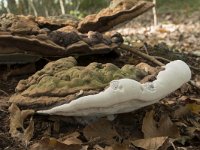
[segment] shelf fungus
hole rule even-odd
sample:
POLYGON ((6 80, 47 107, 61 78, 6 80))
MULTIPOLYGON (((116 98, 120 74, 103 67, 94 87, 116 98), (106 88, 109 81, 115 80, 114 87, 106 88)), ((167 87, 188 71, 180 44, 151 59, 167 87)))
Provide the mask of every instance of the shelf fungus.
POLYGON ((18 15, 10 14, 3 14, 0 18, 0 64, 22 64, 33 63, 37 61, 42 58, 55 59, 71 56, 76 56, 98 54, 105 54, 110 52, 119 47, 123 43, 123 39, 121 34, 117 33, 109 34, 104 34, 94 31, 90 31, 84 34, 78 31, 76 28, 78 24, 78 20, 72 19, 68 17, 66 20, 61 17, 55 18, 50 18, 27 16, 18 15))
POLYGON ((134 18, 142 14, 153 7, 155 5, 151 2, 144 1, 128 0, 113 0, 108 8, 102 9, 99 13, 86 16, 83 20, 79 22, 78 26, 78 30, 83 33, 87 33, 89 31, 96 31, 103 32, 107 31, 111 29, 115 26, 125 22, 134 18))
POLYGON ((105 87, 109 85, 112 80, 127 78, 133 79, 139 81, 144 78, 148 74, 144 71, 139 69, 132 65, 126 65, 120 68, 110 63, 104 64, 94 62, 85 67, 81 66, 77 66, 76 60, 72 57, 66 57, 68 58, 63 58, 56 61, 48 63, 44 68, 36 73, 25 80, 21 80, 18 84, 16 88, 16 93, 10 98, 10 102, 15 103, 21 108, 39 110, 52 108, 64 104, 69 103, 74 100, 78 98, 83 96, 96 94, 104 90, 105 87))
POLYGON ((157 102, 190 80, 191 76, 191 72, 187 64, 180 60, 173 61, 166 65, 164 70, 159 72, 157 76, 157 79, 152 82, 142 84, 139 82, 143 77, 147 75, 144 71, 136 69, 133 65, 126 65, 120 69, 112 64, 106 64, 92 63, 86 67, 75 66, 76 62, 72 57, 61 59, 53 63, 49 63, 43 70, 39 71, 27 80, 22 80, 18 85, 16 89, 17 93, 10 98, 10 102, 18 103, 19 106, 24 107, 34 108, 38 114, 60 115, 67 116, 105 116, 115 114, 130 112, 140 108, 157 102))
POLYGON ((155 81, 143 84, 131 79, 123 79, 115 80, 111 81, 109 87, 104 90, 98 94, 90 95, 81 97, 69 103, 58 106, 48 110, 41 110, 36 113, 43 114, 57 115, 72 116, 89 116, 98 115, 102 116, 121 113, 130 112, 140 108, 157 102, 172 92, 177 89, 182 85, 190 80, 191 76, 191 72, 187 64, 182 61, 178 60, 170 63, 166 65, 164 71, 159 72, 155 81))

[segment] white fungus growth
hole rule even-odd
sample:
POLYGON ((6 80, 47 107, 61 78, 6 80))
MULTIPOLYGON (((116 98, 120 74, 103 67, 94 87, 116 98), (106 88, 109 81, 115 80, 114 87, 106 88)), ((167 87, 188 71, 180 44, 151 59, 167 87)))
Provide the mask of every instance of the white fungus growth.
POLYGON ((186 63, 180 60, 175 61, 171 62, 164 66, 165 70, 159 72, 155 81, 142 84, 134 80, 130 79, 126 79, 114 80, 110 82, 110 86, 106 89, 98 94, 85 96, 81 97, 66 104, 60 105, 48 110, 37 111, 37 113, 42 114, 58 115, 69 116, 104 116, 121 113, 130 112, 140 108, 157 102, 172 92, 179 88, 185 83, 189 81, 191 77, 191 73, 190 69, 186 63))

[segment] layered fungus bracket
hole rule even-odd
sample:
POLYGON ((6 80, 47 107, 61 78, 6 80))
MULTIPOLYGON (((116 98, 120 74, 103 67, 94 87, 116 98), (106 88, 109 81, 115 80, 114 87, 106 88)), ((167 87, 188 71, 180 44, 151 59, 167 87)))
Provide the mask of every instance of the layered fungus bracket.
POLYGON ((79 19, 71 15, 66 14, 64 15, 58 16, 42 17, 43 16, 38 17, 35 19, 39 26, 42 28, 42 27, 51 29, 52 30, 58 29, 66 26, 70 26, 76 28, 78 27, 79 19))
POLYGON ((113 27, 121 23, 125 22, 134 18, 140 15, 148 10, 154 6, 155 5, 151 2, 142 1, 126 0, 113 0, 113 1, 110 5, 110 7, 103 9, 97 14, 94 14, 86 16, 78 25, 78 30, 81 32, 86 33, 89 31, 94 31, 103 32, 107 31, 113 27))
POLYGON ((75 56, 97 54, 103 54, 108 53, 119 47, 123 42, 123 38, 119 33, 109 34, 103 34, 99 32, 106 31, 118 24, 129 20, 141 14, 146 11, 154 5, 150 2, 138 2, 127 0, 124 1, 119 0, 112 2, 108 8, 104 9, 95 15, 90 15, 86 17, 81 21, 76 18, 69 15, 64 15, 56 17, 40 17, 28 16, 9 14, 3 14, 0 18, 0 64, 16 64, 31 63, 35 62, 41 58, 46 57, 50 58, 53 57, 58 57, 75 56))
POLYGON ((119 33, 109 34, 111 35, 106 34, 106 35, 96 32, 91 31, 87 33, 83 34, 77 31, 75 27, 69 25, 64 27, 67 23, 64 23, 61 25, 62 19, 59 23, 59 19, 51 22, 40 18, 40 19, 30 16, 19 16, 11 14, 2 14, 0 21, 0 63, 4 64, 27 63, 36 61, 42 57, 63 57, 71 55, 77 55, 75 56, 84 55, 108 53, 118 47, 123 41, 122 37, 119 33), (52 29, 55 25, 61 26, 56 31, 52 29))

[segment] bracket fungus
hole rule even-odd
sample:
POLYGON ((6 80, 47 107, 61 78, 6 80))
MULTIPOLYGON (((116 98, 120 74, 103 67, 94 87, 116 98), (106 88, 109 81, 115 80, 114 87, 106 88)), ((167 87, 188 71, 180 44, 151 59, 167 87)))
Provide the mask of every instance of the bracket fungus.
POLYGON ((89 64, 88 66, 77 66, 77 61, 72 57, 66 57, 53 62, 48 63, 42 70, 38 71, 27 79, 19 82, 16 88, 16 94, 12 95, 9 101, 12 103, 16 103, 20 108, 26 109, 30 109, 39 110, 52 108, 60 105, 68 103, 80 97, 87 95, 96 94, 104 90, 105 87, 109 85, 112 80, 127 78, 133 79, 139 81, 143 79, 147 74, 144 70, 138 69, 132 65, 125 65, 121 68, 120 68, 113 64, 109 63, 103 64, 94 62, 89 64))
POLYGON ((107 31, 113 27, 121 23, 125 22, 134 18, 140 15, 148 10, 154 6, 155 5, 151 2, 144 1, 126 0, 116 0, 112 3, 111 3, 109 7, 101 10, 98 14, 94 14, 86 16, 83 20, 79 22, 78 26, 78 30, 83 33, 87 33, 89 31, 96 31, 103 32, 107 31))
POLYGON ((74 100, 69 103, 58 106, 48 110, 41 110, 36 112, 39 114, 62 115, 65 116, 103 116, 121 113, 130 112, 145 106, 155 103, 177 89, 185 83, 189 81, 191 77, 191 73, 190 69, 186 63, 180 60, 176 60, 167 64, 164 68, 166 69, 162 71, 157 75, 157 79, 152 82, 142 84, 134 80, 125 78, 123 79, 115 80, 111 81, 109 87, 103 91, 97 94, 85 96, 79 98, 74 100))

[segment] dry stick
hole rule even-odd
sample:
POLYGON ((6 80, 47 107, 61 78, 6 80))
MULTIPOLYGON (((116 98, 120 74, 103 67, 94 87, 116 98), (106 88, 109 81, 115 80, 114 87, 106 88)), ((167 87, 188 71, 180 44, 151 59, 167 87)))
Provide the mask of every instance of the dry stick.
POLYGON ((171 60, 158 56, 152 56, 155 58, 159 60, 165 61, 169 63, 170 61, 171 63, 171 60))
MULTIPOLYGON (((168 63, 172 61, 171 60, 158 56, 153 56, 154 58, 168 62, 168 63)), ((200 68, 195 67, 190 65, 188 65, 190 68, 196 71, 200 71, 200 68)))
POLYGON ((4 91, 0 89, 0 92, 6 95, 7 96, 9 96, 9 94, 4 91))
POLYGON ((136 54, 137 55, 138 55, 156 64, 157 65, 162 66, 166 65, 164 64, 163 63, 159 61, 155 58, 154 57, 141 52, 139 50, 135 50, 134 47, 129 46, 124 44, 120 45, 120 48, 125 50, 130 51, 136 54))

